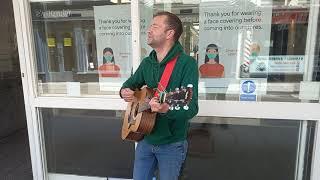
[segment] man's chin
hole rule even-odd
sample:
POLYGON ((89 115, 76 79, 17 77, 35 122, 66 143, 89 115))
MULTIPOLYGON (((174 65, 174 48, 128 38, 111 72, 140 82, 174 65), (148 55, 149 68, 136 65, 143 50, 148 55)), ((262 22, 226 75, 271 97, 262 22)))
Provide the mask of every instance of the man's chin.
POLYGON ((147 42, 147 44, 151 47, 153 47, 154 44, 151 42, 147 42))

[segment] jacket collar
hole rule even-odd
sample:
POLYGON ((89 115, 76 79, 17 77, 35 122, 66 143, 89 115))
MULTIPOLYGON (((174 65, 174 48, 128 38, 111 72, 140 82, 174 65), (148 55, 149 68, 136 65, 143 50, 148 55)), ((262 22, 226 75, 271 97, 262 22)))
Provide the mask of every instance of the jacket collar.
MULTIPOLYGON (((169 51, 163 60, 159 63, 161 65, 159 66, 164 65, 174 57, 177 55, 182 53, 183 51, 183 49, 179 41, 176 41, 175 43, 169 51)), ((149 57, 152 63, 158 63, 157 58, 156 52, 154 49, 149 55, 149 57)))

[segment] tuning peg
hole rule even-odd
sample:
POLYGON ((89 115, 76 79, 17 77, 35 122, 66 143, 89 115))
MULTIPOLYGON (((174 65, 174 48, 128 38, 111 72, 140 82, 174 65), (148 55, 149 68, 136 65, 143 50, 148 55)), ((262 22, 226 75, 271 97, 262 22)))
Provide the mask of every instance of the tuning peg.
POLYGON ((180 106, 178 104, 176 107, 175 105, 175 110, 180 110, 180 106))
POLYGON ((179 91, 179 88, 175 88, 175 91, 179 91))
POLYGON ((187 105, 183 106, 183 108, 184 110, 188 110, 189 109, 188 105, 187 105))
POLYGON ((171 110, 174 110, 174 108, 175 107, 171 106, 170 105, 169 110, 173 111, 171 110))
POLYGON ((193 85, 192 84, 188 84, 187 87, 189 88, 193 88, 193 85))

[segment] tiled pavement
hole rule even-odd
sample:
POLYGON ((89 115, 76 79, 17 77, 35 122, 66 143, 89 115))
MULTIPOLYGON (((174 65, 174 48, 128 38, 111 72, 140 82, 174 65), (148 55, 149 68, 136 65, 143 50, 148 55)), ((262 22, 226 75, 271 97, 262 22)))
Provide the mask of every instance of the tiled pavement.
POLYGON ((31 162, 30 155, 28 137, 26 129, 17 131, 11 135, 0 139, 0 180, 33 180, 32 173, 31 162))

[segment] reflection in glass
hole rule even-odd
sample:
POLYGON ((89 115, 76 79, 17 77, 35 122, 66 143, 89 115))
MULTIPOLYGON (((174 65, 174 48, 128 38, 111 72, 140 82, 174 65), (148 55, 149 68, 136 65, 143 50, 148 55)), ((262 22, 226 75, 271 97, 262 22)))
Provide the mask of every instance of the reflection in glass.
POLYGON ((131 48, 131 29, 127 28, 124 34, 120 32, 123 27, 121 22, 126 21, 126 27, 130 27, 130 1, 75 1, 71 3, 63 1, 51 2, 53 1, 31 1, 31 10, 36 56, 37 60, 38 84, 38 91, 40 95, 53 96, 76 96, 107 95, 112 98, 118 98, 118 92, 124 79, 119 77, 126 78, 130 76, 132 67, 131 48), (110 39, 103 40, 103 44, 114 45, 121 42, 121 49, 113 47, 114 55, 116 64, 112 65, 102 64, 102 50, 98 52, 101 43, 97 41, 103 38, 101 37, 106 37, 110 39), (78 81, 79 85, 77 91, 78 93, 70 91, 70 84, 78 81), (118 13, 116 9, 121 9, 122 14, 118 13), (109 38, 111 34, 114 34, 114 39, 109 38), (112 18, 108 13, 116 15, 112 18), (110 34, 102 36, 103 32, 110 34), (104 22, 100 25, 96 22, 104 22), (104 28, 102 32, 98 31, 104 28))
MULTIPOLYGON (((173 1, 154 1, 140 0, 142 6, 140 11, 141 21, 141 56, 146 56, 151 50, 146 44, 146 29, 153 14, 159 11, 170 11, 178 15, 183 23, 184 31, 180 39, 186 53, 194 57, 200 67, 204 62, 207 46, 214 43, 218 48, 219 56, 219 64, 223 65, 223 76, 221 66, 207 70, 199 69, 200 73, 204 71, 213 74, 212 78, 200 78, 199 93, 201 99, 239 101, 241 80, 255 80, 262 83, 257 85, 257 101, 304 102, 319 102, 319 97, 311 89, 320 89, 320 85, 317 81, 319 54, 317 36, 317 26, 311 26, 310 22, 316 25, 319 14, 313 14, 310 20, 310 9, 318 7, 308 1, 283 1, 269 0, 261 2, 257 1, 185 1, 181 2, 173 1), (307 41, 315 45, 307 49, 307 41), (311 55, 315 59, 308 59, 311 55)), ((126 1, 77 1, 72 3, 60 2, 32 2, 31 6, 36 48, 39 85, 39 94, 67 95, 67 82, 81 82, 80 88, 81 96, 93 94, 116 94, 125 78, 130 76, 132 69, 130 53, 122 52, 113 47, 113 41, 98 51, 96 39, 97 31, 101 34, 95 21, 102 22, 95 18, 94 7, 112 6, 113 9, 123 8, 119 13, 118 24, 115 28, 128 28, 122 34, 131 33, 130 26, 126 23, 129 19, 130 15, 124 13, 123 9, 127 8, 126 13, 131 9, 121 5, 131 5, 126 1), (101 81, 101 74, 98 69, 102 64, 103 49, 107 47, 112 48, 120 71, 115 65, 111 69, 116 74, 105 77, 106 81, 101 81), (129 59, 128 63, 122 59, 129 59)), ((98 27, 104 30, 104 34, 110 37, 117 33, 107 28, 114 27, 102 25, 98 27)), ((127 41, 125 48, 131 49, 131 41, 127 41)))
POLYGON ((53 174, 70 174, 80 176, 86 176, 107 177, 132 179, 134 152, 134 142, 124 142, 120 137, 122 111, 79 110, 65 109, 50 109, 42 108, 40 111, 43 128, 45 145, 46 159, 49 176, 53 174))
MULTIPOLYGON (((139 0, 145 7, 152 10, 154 15, 157 11, 169 11, 177 14, 182 21, 184 26, 184 32, 179 40, 187 53, 194 57, 198 63, 200 76, 199 93, 200 99, 215 100, 224 100, 239 101, 241 93, 240 88, 242 80, 251 80, 256 83, 257 90, 256 91, 257 101, 303 102, 319 102, 319 96, 311 89, 320 89, 320 83, 316 82, 316 78, 309 78, 309 74, 317 74, 319 55, 318 46, 309 48, 315 48, 315 59, 306 59, 309 52, 306 48, 308 35, 309 31, 312 27, 316 33, 318 27, 310 26, 309 22, 316 23, 317 18, 309 19, 310 8, 317 8, 316 4, 310 4, 310 1, 283 1, 269 0, 261 2, 255 1, 183 1, 183 3, 178 3, 175 1, 168 1, 167 2, 139 0), (216 44, 219 54, 219 64, 223 65, 223 76, 221 75, 222 67, 216 68, 204 68, 207 66, 204 62, 209 44, 216 44), (314 66, 305 67, 309 63, 314 64, 314 66)), ((311 41, 315 41, 317 36, 315 33, 309 35, 311 41)), ((145 41, 144 37, 141 37, 141 42, 145 41)), ((141 10, 140 15, 145 16, 141 10)), ((319 13, 313 16, 318 17, 319 13)))
POLYGON ((197 117, 191 121, 188 139, 189 144, 188 155, 182 171, 181 179, 186 180, 203 179, 201 180, 224 179, 232 180, 245 179, 257 179, 262 180, 279 179, 295 179, 296 174, 298 147, 306 142, 305 152, 303 177, 307 180, 310 175, 310 172, 314 134, 315 122, 309 121, 307 128, 307 137, 306 141, 299 140, 299 133, 301 130, 301 125, 302 121, 259 119, 247 119, 211 117, 197 117))
POLYGON ((75 47, 75 51, 77 62, 77 71, 80 72, 87 72, 88 70, 88 58, 89 60, 88 52, 88 48, 86 44, 86 40, 85 40, 83 31, 81 27, 76 27, 74 28, 75 42, 76 46, 75 47))

